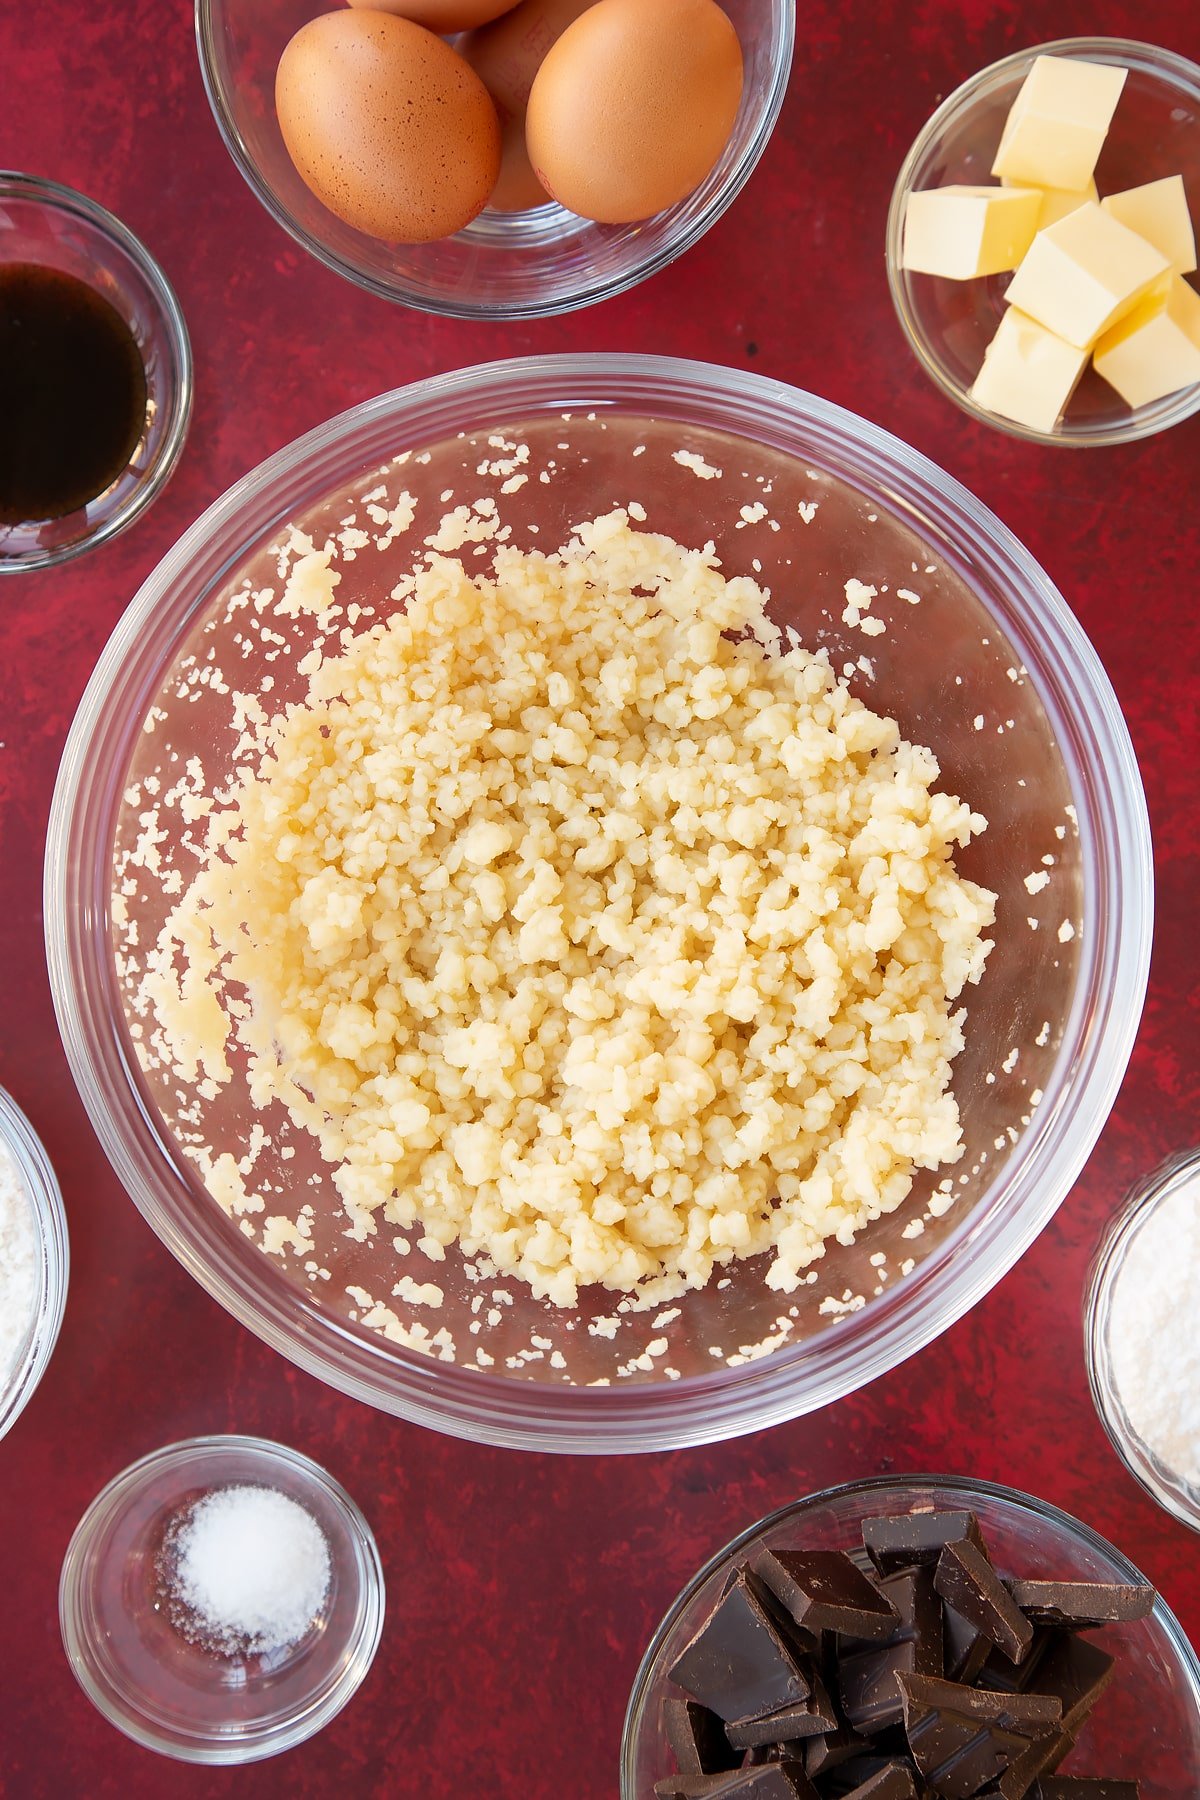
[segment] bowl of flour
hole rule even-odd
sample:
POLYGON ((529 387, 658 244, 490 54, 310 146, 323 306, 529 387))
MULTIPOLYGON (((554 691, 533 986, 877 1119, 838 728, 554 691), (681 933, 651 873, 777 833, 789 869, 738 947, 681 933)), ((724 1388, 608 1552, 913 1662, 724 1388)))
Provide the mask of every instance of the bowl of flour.
POLYGON ((1200 1271, 1200 1148, 1177 1153, 1136 1186, 1111 1225, 1093 1263, 1085 1304, 1085 1338, 1090 1385, 1099 1416, 1113 1445, 1132 1474, 1163 1507, 1193 1529, 1200 1532, 1200 1335, 1196 1327, 1196 1284, 1200 1271))
POLYGON ((37 1387, 56 1343, 65 1304, 69 1256, 66 1223, 58 1183, 43 1146, 22 1111, 4 1089, 0 1087, 0 1439, 7 1433, 37 1387))

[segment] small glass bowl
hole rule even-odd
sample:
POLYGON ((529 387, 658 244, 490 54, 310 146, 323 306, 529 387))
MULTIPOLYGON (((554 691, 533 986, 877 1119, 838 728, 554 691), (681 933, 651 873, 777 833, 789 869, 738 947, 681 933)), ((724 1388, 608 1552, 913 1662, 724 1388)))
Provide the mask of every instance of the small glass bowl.
POLYGON ((0 527, 0 574, 49 567, 84 553, 125 529, 149 506, 170 478, 185 441, 192 400, 192 359, 187 331, 176 296, 156 261, 119 220, 97 203, 59 183, 19 173, 0 170, 0 263, 33 263, 74 276, 100 293, 127 323, 141 353, 147 384, 146 420, 142 436, 127 466, 110 486, 85 506, 56 519, 0 527))
POLYGON ((26 1191, 33 1223, 37 1258, 37 1284, 34 1309, 23 1340, 10 1370, 0 1369, 0 1439, 9 1430, 33 1394, 49 1362, 61 1327, 68 1285, 69 1247, 66 1221, 59 1187, 46 1151, 23 1112, 4 1089, 0 1087, 0 1146, 10 1159, 26 1191))
POLYGON ((111 1723, 144 1747, 187 1762, 224 1766, 255 1761, 293 1747, 316 1733, 347 1704, 371 1666, 381 1635, 384 1613, 384 1579, 373 1534, 356 1505, 330 1476, 306 1456, 276 1443, 244 1436, 195 1438, 150 1453, 117 1476, 93 1501, 73 1535, 64 1561, 59 1594, 60 1625, 70 1664, 85 1693, 111 1723), (160 1602, 157 1561, 167 1527, 206 1492, 233 1484, 271 1487, 301 1504, 319 1524, 328 1542, 332 1577, 326 1606, 302 1639, 284 1651, 232 1660, 189 1643, 172 1627, 160 1602))
POLYGON ((971 400, 970 391, 1004 311, 1011 274, 953 282, 902 267, 903 229, 908 193, 955 183, 990 185, 992 164, 1007 113, 1035 58, 1043 54, 1126 67, 1128 75, 1096 172, 1101 196, 1169 175, 1182 174, 1194 217, 1200 217, 1200 67, 1166 50, 1120 38, 1074 38, 1045 43, 1000 60, 959 87, 934 113, 910 149, 894 188, 887 225, 886 258, 891 295, 904 332, 921 365, 947 396, 975 419, 1029 442, 1082 447, 1136 441, 1168 428, 1200 410, 1200 383, 1140 408, 1132 408, 1089 366, 1061 421, 1051 433, 1039 432, 986 410, 971 400))
MULTIPOLYGON (((635 1680, 625 1720, 621 1758, 621 1800, 651 1800, 655 1781, 674 1769, 663 1717, 663 1701, 676 1690, 666 1672, 715 1606, 728 1569, 765 1546, 850 1550, 860 1545, 862 1518, 928 1510, 970 1510, 975 1514, 998 1569, 1030 1578, 1141 1584, 1146 1578, 1116 1549, 1081 1522, 1044 1501, 1000 1485, 963 1478, 917 1475, 876 1478, 824 1490, 770 1515, 739 1535, 696 1574, 672 1605, 648 1647, 635 1680)), ((1200 1660, 1173 1614, 1160 1597, 1148 1618, 1093 1634, 1117 1660, 1117 1676, 1086 1726, 1082 1750, 1067 1758, 1063 1771, 1139 1777, 1141 1800, 1171 1800, 1200 1792, 1200 1660)))
POLYGON ((1091 1392, 1099 1417, 1118 1455, 1135 1478, 1164 1509, 1196 1531, 1200 1531, 1200 1490, 1170 1467, 1139 1437, 1125 1409, 1115 1373, 1110 1335, 1114 1298, 1129 1252, 1142 1228, 1162 1205, 1200 1177, 1200 1148, 1171 1157, 1133 1189, 1123 1207, 1111 1222, 1090 1269, 1084 1301, 1085 1352, 1091 1392))
POLYGON ((707 179, 681 203, 647 220, 618 226, 594 224, 550 203, 518 214, 486 209, 463 232, 425 245, 392 244, 369 236, 337 218, 306 188, 285 150, 274 106, 275 70, 284 46, 304 23, 329 9, 328 0, 196 0, 196 37, 203 80, 221 136, 242 175, 276 222, 325 265, 379 296, 439 315, 482 318, 529 318, 563 313, 619 294, 675 260, 704 234, 733 201, 753 171, 773 131, 787 87, 796 33, 793 0, 722 0, 741 42, 745 73, 742 101, 730 140, 707 179))

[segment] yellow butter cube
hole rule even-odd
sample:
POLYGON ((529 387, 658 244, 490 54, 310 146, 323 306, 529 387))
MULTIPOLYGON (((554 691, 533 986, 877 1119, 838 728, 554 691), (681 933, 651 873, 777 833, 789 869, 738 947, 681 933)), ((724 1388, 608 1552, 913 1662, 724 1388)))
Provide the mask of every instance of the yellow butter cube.
POLYGON ((966 279, 1014 270, 1029 249, 1037 229, 1042 202, 1036 191, 1014 188, 951 185, 908 195, 902 262, 907 269, 954 279, 966 279))
POLYGON ((1088 187, 1126 78, 1125 69, 1071 58, 1037 57, 1012 106, 991 173, 1035 185, 1081 191, 1088 187))
POLYGON ((1003 177, 1001 185, 1006 188, 1028 188, 1032 186, 1043 197, 1038 220, 1038 230, 1045 229, 1089 201, 1098 202, 1099 196, 1094 179, 1089 182, 1087 187, 1081 192, 1014 181, 1011 177, 1003 177))
POLYGON ((1197 269, 1196 241, 1182 176, 1175 175, 1106 197, 1101 203, 1104 210, 1155 247, 1167 260, 1177 274, 1183 275, 1197 269))
POLYGON ((985 355, 984 362, 970 395, 984 409, 1042 432, 1051 433, 1068 403, 1088 362, 1088 352, 1065 341, 1014 307, 1009 306, 985 355))
POLYGON ((1006 293, 1009 302, 1070 343, 1086 349, 1170 273, 1170 265, 1161 253, 1094 203, 1088 203, 1047 229, 1038 232, 1006 293))
POLYGON ((1178 275, 1163 292, 1152 295, 1098 341, 1093 355, 1097 372, 1116 389, 1131 407, 1146 405, 1200 381, 1200 295, 1178 275))

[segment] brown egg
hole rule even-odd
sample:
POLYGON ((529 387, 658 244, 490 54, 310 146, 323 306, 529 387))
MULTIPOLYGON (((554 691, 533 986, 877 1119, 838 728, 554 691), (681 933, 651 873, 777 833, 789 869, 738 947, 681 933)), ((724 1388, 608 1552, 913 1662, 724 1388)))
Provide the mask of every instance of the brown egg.
POLYGON ((276 75, 276 110, 286 149, 306 185, 342 220, 373 236, 393 241, 422 242, 453 234, 483 210, 499 171, 500 127, 495 107, 478 76, 439 38, 413 23, 379 11, 358 9, 318 16, 300 29, 285 47, 276 75))
POLYGON ((348 0, 351 6, 384 11, 414 22, 439 35, 449 35, 477 27, 496 19, 516 5, 517 0, 348 0))
POLYGON ((711 0, 600 0, 564 31, 541 64, 529 98, 526 126, 528 154, 543 186, 567 208, 595 221, 614 223, 637 221, 670 207, 694 190, 713 168, 730 136, 741 98, 743 73, 740 45, 730 19, 711 0))
POLYGON ((503 129, 501 172, 488 204, 499 211, 519 211, 545 204, 548 196, 532 170, 525 143, 525 112, 530 90, 540 64, 561 33, 591 5, 594 0, 524 0, 499 19, 465 35, 455 47, 481 77, 495 101, 503 129))

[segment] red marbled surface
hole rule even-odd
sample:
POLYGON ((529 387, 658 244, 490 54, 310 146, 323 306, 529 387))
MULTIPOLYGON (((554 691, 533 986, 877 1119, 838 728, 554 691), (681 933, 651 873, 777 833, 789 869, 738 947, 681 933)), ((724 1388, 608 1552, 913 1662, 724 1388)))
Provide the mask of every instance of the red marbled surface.
POLYGON ((1074 32, 1140 36, 1200 60, 1196 0, 903 0, 816 0, 802 7, 797 67, 778 133, 742 199, 685 260, 619 301, 560 320, 510 326, 437 322, 362 295, 311 261, 267 220, 225 156, 203 98, 186 0, 7 0, 0 8, 0 163, 75 184, 113 209, 159 256, 182 299, 197 356, 197 405, 188 448, 170 490, 126 537, 62 572, 4 581, 0 595, 0 1077, 30 1114, 57 1164, 70 1218, 74 1273, 62 1338, 42 1388, 0 1449, 0 1794, 9 1797, 334 1795, 609 1800, 626 1695, 647 1635, 691 1569, 745 1523, 812 1487, 877 1471, 921 1468, 979 1474, 1030 1489, 1085 1517, 1138 1561, 1200 1638, 1198 1540, 1153 1507, 1111 1454, 1087 1396, 1079 1321, 1082 1275, 1103 1224, 1135 1177, 1200 1134, 1195 929, 1200 819, 1196 796, 1200 420, 1137 446, 1105 452, 1042 452, 970 423, 937 395, 907 355, 889 309, 881 244, 892 179, 908 143, 937 100, 975 69, 1024 44, 1074 32), (111 625, 159 556, 212 498, 269 452, 348 404, 409 379, 495 356, 578 347, 665 352, 758 367, 865 413, 950 468, 1016 530, 1076 607, 1114 679, 1142 764, 1157 843, 1158 928, 1149 1004, 1122 1097, 1079 1184, 1037 1246, 989 1299, 909 1366, 821 1415, 723 1447, 617 1463, 518 1456, 441 1439, 354 1405, 284 1363, 219 1310, 161 1248, 111 1175, 75 1095, 56 1033, 42 955, 39 865, 55 766, 74 706, 111 625), (372 1674, 345 1714, 305 1748, 246 1772, 208 1773, 171 1765, 127 1743, 93 1711, 66 1668, 55 1615, 58 1568, 73 1525, 98 1488, 138 1454, 192 1432, 260 1431, 312 1453, 351 1489, 373 1522, 389 1580, 389 1626, 372 1674))

